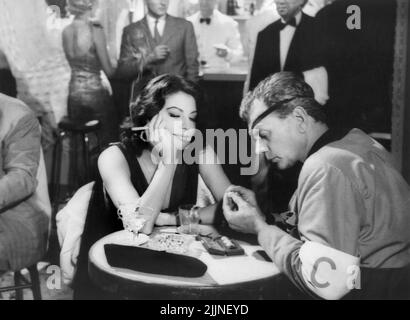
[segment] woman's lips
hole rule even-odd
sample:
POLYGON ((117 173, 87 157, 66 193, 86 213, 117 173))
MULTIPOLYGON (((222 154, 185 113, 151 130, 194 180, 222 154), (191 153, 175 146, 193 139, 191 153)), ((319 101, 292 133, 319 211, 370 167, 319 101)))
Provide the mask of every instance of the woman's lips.
POLYGON ((192 138, 192 136, 187 134, 188 135, 182 135, 174 134, 172 135, 179 139, 183 141, 185 141, 190 142, 192 138))

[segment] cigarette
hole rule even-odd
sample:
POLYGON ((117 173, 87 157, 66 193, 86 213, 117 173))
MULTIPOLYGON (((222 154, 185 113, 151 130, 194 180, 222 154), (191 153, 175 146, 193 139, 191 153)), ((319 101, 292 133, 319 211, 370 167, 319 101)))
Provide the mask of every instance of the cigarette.
POLYGON ((149 127, 134 127, 132 128, 131 129, 132 132, 144 131, 149 129, 149 127))

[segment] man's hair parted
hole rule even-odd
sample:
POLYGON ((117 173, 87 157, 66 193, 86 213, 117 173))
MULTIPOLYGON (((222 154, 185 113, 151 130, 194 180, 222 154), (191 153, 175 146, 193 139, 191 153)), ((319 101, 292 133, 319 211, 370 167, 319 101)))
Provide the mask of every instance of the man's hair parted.
POLYGON ((325 123, 327 122, 325 110, 315 99, 313 90, 304 80, 301 74, 290 72, 279 72, 265 79, 252 91, 247 94, 243 100, 240 109, 240 117, 249 123, 249 114, 255 100, 261 101, 270 109, 278 114, 282 118, 286 118, 296 107, 300 107, 304 108, 307 114, 319 122, 325 123))

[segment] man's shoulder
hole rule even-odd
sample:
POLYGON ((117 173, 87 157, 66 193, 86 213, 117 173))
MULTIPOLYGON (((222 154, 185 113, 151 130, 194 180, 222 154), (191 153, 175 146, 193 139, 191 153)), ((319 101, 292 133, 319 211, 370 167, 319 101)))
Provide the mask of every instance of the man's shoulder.
POLYGON ((376 154, 386 162, 390 161, 387 150, 385 150, 369 136, 359 129, 353 129, 343 138, 337 141, 331 143, 323 147, 318 151, 307 159, 304 164, 303 169, 306 173, 319 170, 336 170, 345 174, 351 171, 353 165, 356 167, 361 164, 365 166, 369 163, 370 158, 368 157, 372 154, 376 154))
POLYGON ((30 119, 30 121, 36 119, 33 111, 25 104, 21 101, 17 99, 1 94, 0 95, 0 136, 1 140, 6 133, 16 124, 24 118, 30 119))
POLYGON ((280 19, 271 23, 262 30, 260 31, 259 35, 264 37, 269 36, 273 33, 276 32, 278 32, 279 28, 278 27, 280 23, 280 19))
POLYGON ((306 174, 320 170, 321 171, 326 170, 324 171, 335 170, 342 171, 351 163, 355 161, 362 161, 359 155, 346 148, 339 148, 334 144, 329 144, 321 149, 306 160, 303 166, 302 172, 306 174))
POLYGON ((310 16, 304 13, 302 13, 302 20, 300 26, 303 28, 313 28, 315 25, 317 20, 316 19, 316 18, 310 16))
POLYGON ((130 24, 123 29, 124 31, 124 33, 129 33, 135 30, 141 29, 143 25, 144 20, 145 18, 142 19, 136 22, 134 22, 130 24))
POLYGON ((184 27, 186 28, 192 25, 191 21, 189 21, 186 19, 177 17, 170 15, 168 15, 167 18, 171 23, 175 25, 180 27, 184 27))
POLYGON ((199 12, 197 12, 192 15, 186 18, 186 20, 191 22, 192 23, 196 23, 194 22, 198 21, 199 17, 199 12))
POLYGON ((34 113, 33 112, 26 104, 19 100, 5 95, 0 93, 0 109, 2 112, 2 117, 11 118, 19 117, 23 117, 27 115, 30 115, 34 117, 34 113))
POLYGON ((315 21, 315 17, 313 17, 303 12, 302 13, 302 18, 305 22, 312 23, 315 21))

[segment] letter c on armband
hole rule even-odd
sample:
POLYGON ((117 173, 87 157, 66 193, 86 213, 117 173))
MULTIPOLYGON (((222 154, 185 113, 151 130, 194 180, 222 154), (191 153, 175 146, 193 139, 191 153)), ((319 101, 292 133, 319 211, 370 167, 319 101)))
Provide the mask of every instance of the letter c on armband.
POLYGON ((320 264, 324 263, 328 263, 331 267, 332 270, 336 270, 336 266, 335 262, 332 259, 324 257, 319 259, 318 259, 314 265, 313 268, 311 275, 311 280, 313 284, 316 288, 322 289, 326 288, 330 286, 330 284, 329 282, 323 283, 319 283, 316 278, 317 272, 319 268, 320 264))

